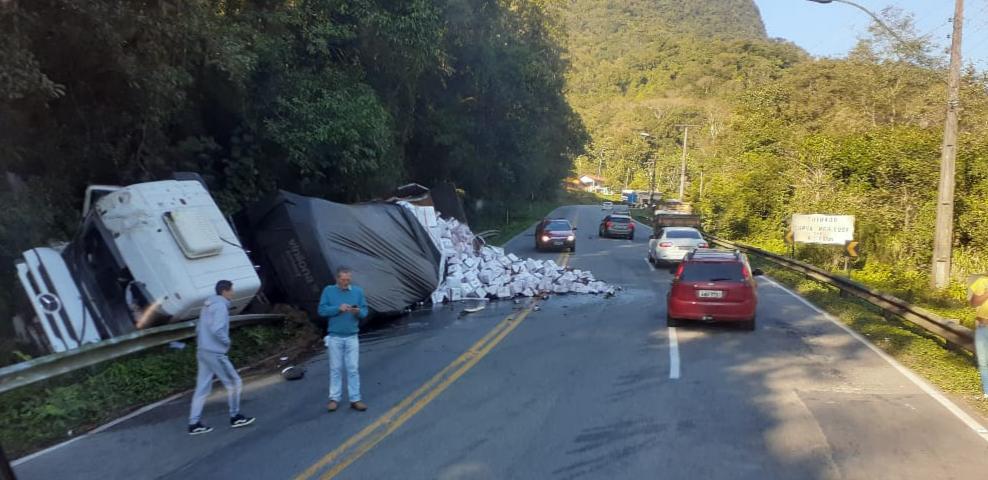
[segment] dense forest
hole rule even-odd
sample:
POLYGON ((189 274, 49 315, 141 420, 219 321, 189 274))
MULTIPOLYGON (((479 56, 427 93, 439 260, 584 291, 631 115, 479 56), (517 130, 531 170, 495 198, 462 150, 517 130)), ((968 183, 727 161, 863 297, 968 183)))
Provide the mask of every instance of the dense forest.
POLYGON ((9 295, 14 289, 13 260, 23 249, 68 237, 76 225, 86 184, 124 184, 168 177, 177 170, 202 172, 224 209, 231 211, 277 188, 344 201, 367 200, 388 194, 399 182, 416 181, 428 185, 444 180, 454 181, 470 197, 490 205, 514 197, 528 199, 554 195, 586 140, 582 126, 563 95, 566 65, 562 57, 563 22, 540 0, 111 0, 12 0, 0 2, 0 171, 5 176, 0 186, 0 318, 10 318, 9 295))
MULTIPOLYGON (((682 132, 676 125, 691 124, 687 198, 703 212, 707 229, 729 238, 744 239, 782 252, 787 220, 792 213, 855 214, 864 256, 858 263, 859 277, 908 295, 927 290, 946 92, 945 53, 916 31, 910 16, 891 8, 882 13, 904 43, 895 40, 883 29, 873 28, 845 59, 814 59, 788 42, 766 38, 753 1, 627 2, 576 0, 566 17, 571 67, 568 77, 568 95, 592 135, 586 154, 577 159, 576 170, 587 173, 601 172, 611 187, 648 189, 652 160, 656 160, 658 189, 673 197, 677 195, 682 132), (688 3, 691 7, 669 8, 668 3, 688 3), (651 143, 639 136, 642 131, 652 134, 651 143), (685 14, 696 21, 677 23, 685 14), (700 23, 702 28, 683 28, 700 23)), ((963 83, 957 187, 954 277, 959 284, 968 273, 988 271, 988 79, 984 73, 967 69, 963 83)), ((801 255, 834 267, 843 260, 836 250, 805 248, 801 255)))

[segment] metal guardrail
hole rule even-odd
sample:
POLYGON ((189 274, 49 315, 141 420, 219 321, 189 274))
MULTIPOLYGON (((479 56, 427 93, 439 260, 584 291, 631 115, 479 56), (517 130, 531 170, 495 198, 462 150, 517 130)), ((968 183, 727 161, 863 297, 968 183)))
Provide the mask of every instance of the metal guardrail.
MULTIPOLYGON (((195 321, 186 321, 137 331, 96 343, 85 345, 77 349, 44 356, 27 361, 0 368, 0 394, 37 382, 45 380, 83 368, 154 347, 189 338, 195 336, 195 321)), ((231 328, 265 323, 284 319, 284 315, 266 314, 231 316, 231 328)))
POLYGON ((896 315, 944 339, 949 343, 960 347, 970 352, 974 352, 973 331, 952 319, 945 318, 890 295, 875 290, 846 278, 837 276, 815 266, 746 245, 727 241, 707 235, 711 242, 722 247, 738 249, 744 252, 757 255, 784 268, 798 272, 818 282, 829 285, 866 301, 878 307, 887 313, 896 315))

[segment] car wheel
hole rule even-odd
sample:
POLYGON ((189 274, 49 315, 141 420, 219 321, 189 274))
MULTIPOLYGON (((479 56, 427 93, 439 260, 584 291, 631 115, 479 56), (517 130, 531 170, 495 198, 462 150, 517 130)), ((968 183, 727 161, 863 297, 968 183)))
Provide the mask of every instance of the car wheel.
POLYGON ((628 237, 629 240, 634 240, 634 234, 630 234, 628 237))
POLYGON ((666 320, 667 324, 667 327, 678 327, 681 325, 680 324, 679 320, 672 317, 667 314, 666 320))
POLYGON ((570 251, 571 253, 575 253, 576 249, 575 245, 574 245, 570 247, 570 251))
POLYGON ((599 237, 603 237, 604 235, 603 231, 602 229, 598 231, 598 235, 599 237))
POLYGON ((756 328, 756 320, 757 319, 753 318, 743 323, 743 329, 749 331, 754 331, 756 328))

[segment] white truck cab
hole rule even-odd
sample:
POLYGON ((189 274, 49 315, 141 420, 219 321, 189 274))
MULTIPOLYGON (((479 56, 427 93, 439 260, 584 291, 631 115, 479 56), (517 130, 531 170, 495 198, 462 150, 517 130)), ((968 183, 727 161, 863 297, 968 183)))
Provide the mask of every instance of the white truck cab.
POLYGON ((42 339, 42 348, 51 352, 60 352, 152 325, 196 318, 206 297, 213 295, 216 281, 223 279, 233 281, 235 293, 230 314, 241 312, 260 290, 260 280, 252 263, 226 218, 201 182, 194 180, 167 180, 137 184, 125 187, 93 186, 87 189, 81 226, 75 238, 64 248, 37 248, 26 251, 17 266, 18 276, 36 316, 32 338, 42 339))

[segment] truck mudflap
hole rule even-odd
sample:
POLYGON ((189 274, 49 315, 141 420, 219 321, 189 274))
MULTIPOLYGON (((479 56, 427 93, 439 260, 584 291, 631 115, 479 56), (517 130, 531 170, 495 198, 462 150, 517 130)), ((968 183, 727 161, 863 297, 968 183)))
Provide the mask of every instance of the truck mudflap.
POLYGON ((59 252, 51 248, 36 248, 23 252, 23 260, 16 264, 19 279, 36 316, 35 326, 46 343, 45 347, 51 352, 61 352, 100 341, 101 335, 91 308, 87 305, 64 260, 59 252))

